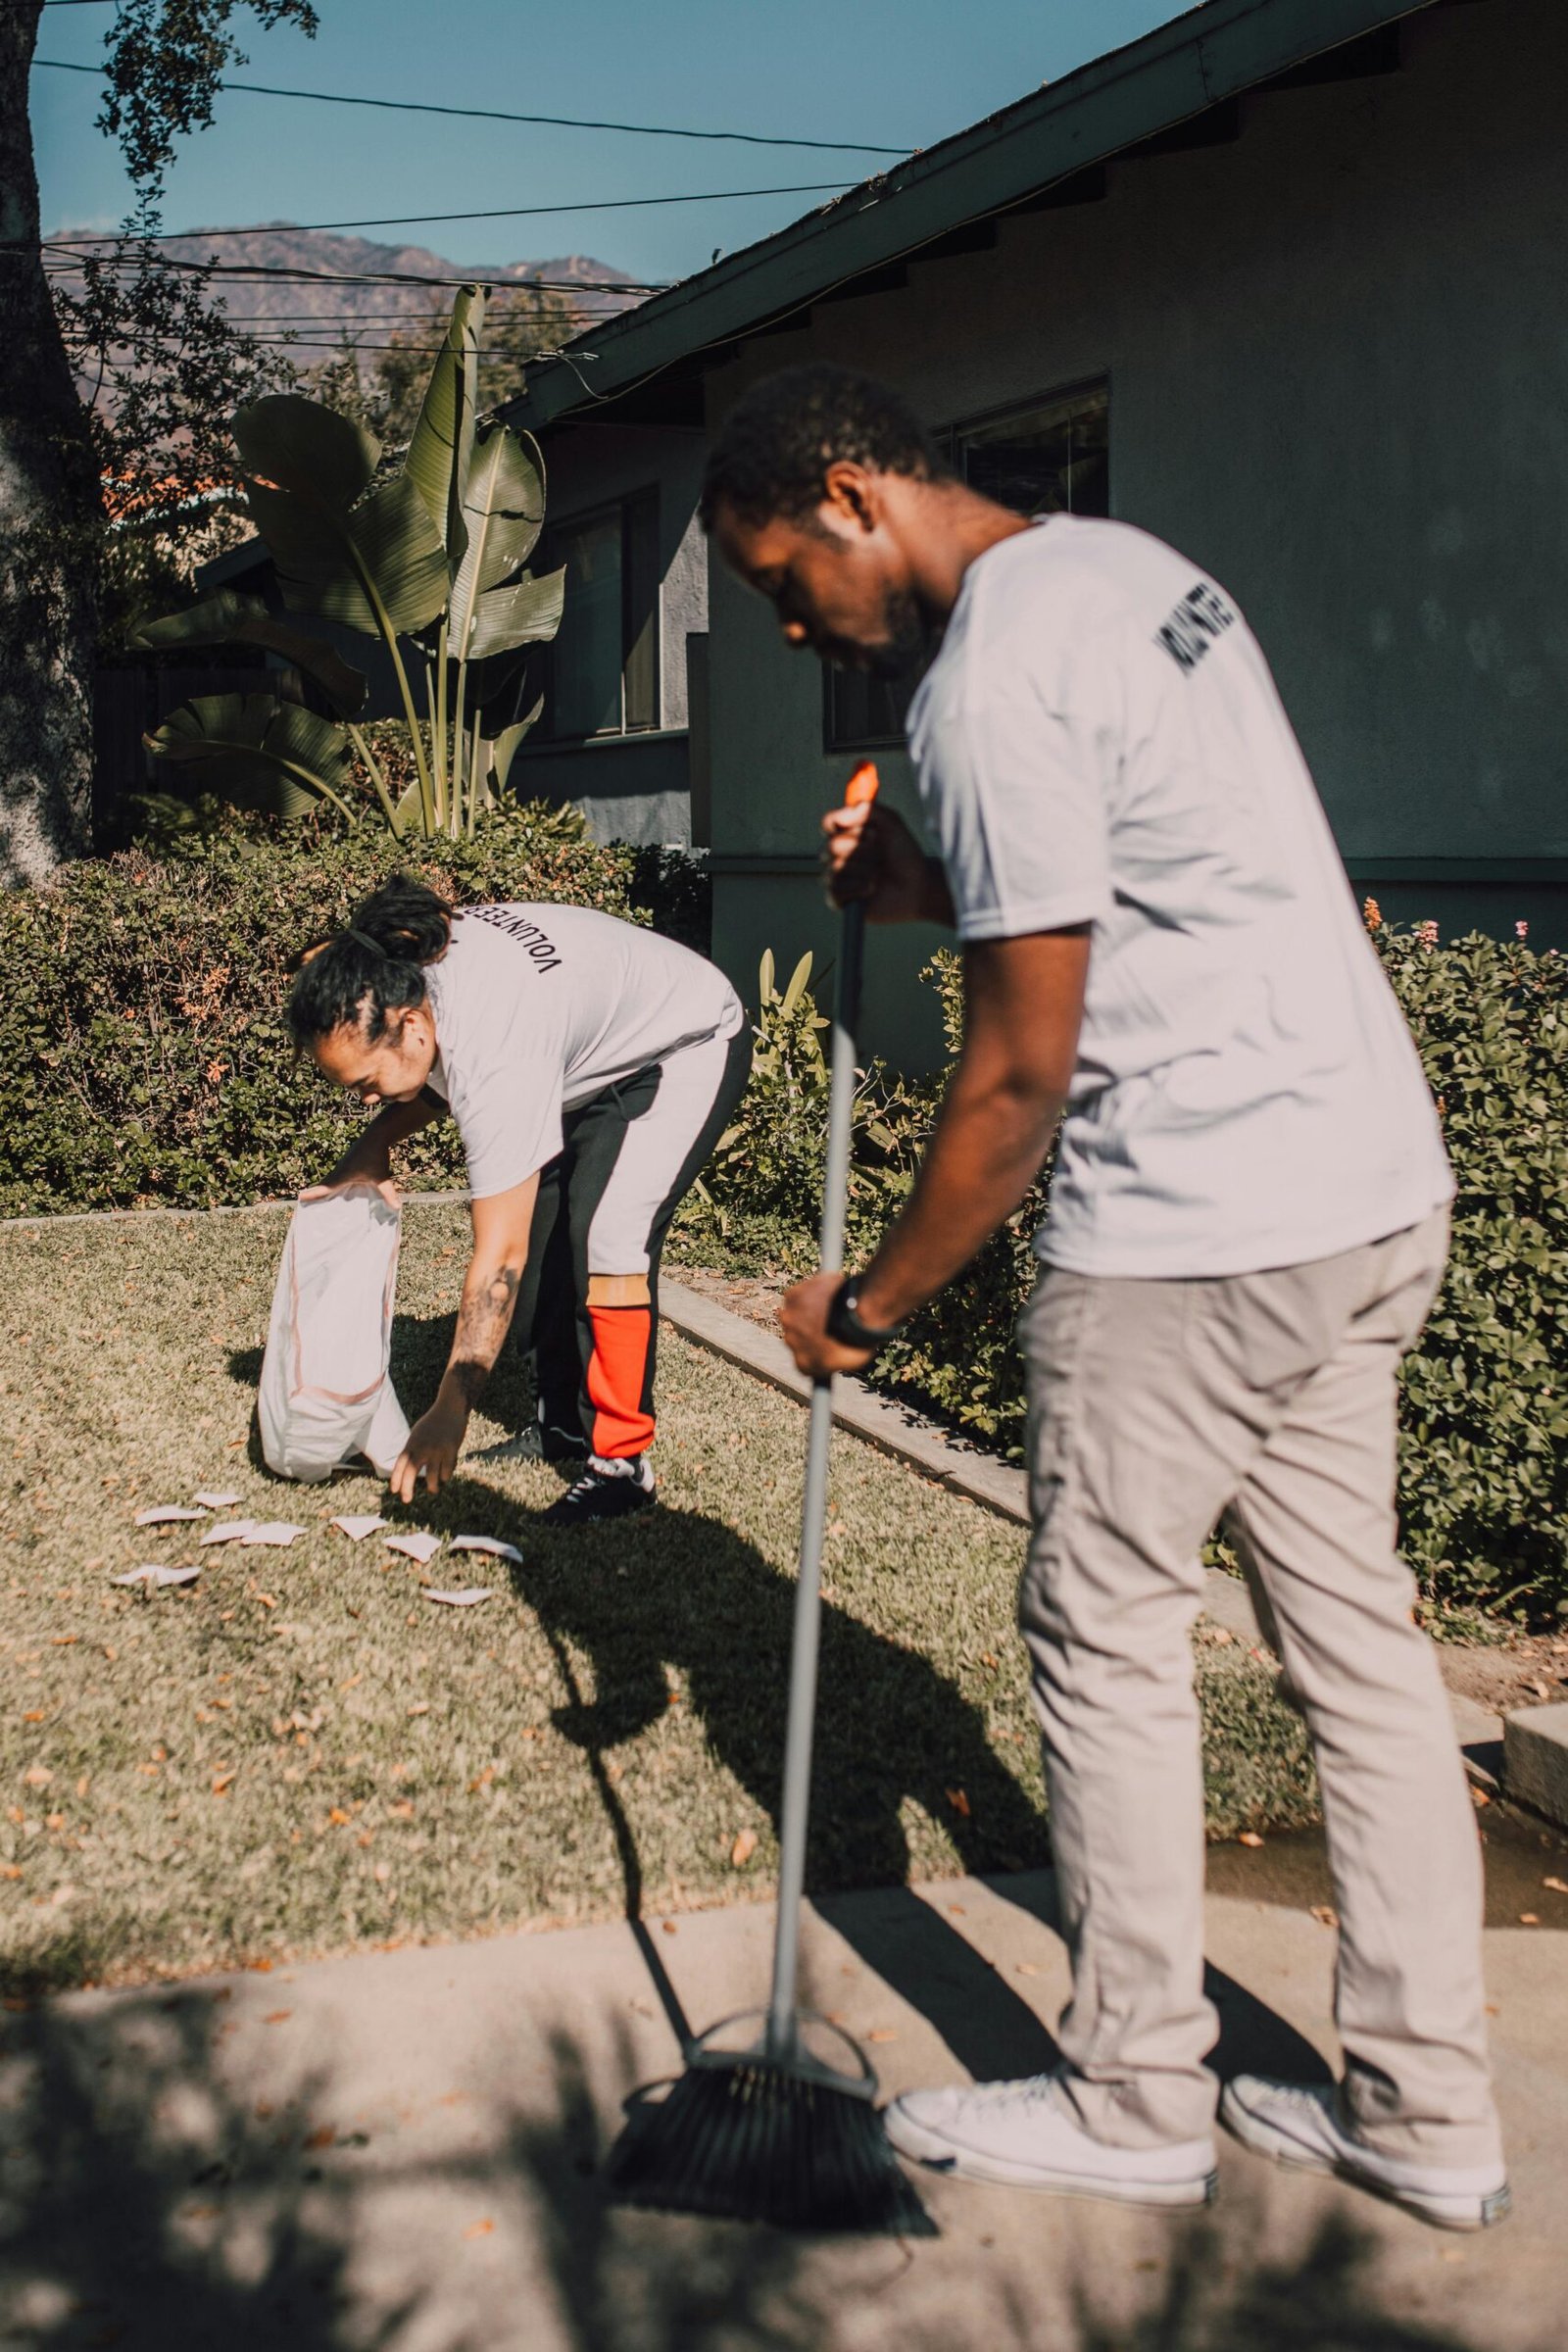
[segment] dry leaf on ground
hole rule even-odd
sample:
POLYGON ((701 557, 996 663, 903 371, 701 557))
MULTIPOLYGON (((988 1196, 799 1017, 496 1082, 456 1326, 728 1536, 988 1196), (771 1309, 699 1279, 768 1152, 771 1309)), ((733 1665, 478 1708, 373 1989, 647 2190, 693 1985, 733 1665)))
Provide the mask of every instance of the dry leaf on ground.
POLYGON ((750 1828, 745 1828, 737 1836, 730 1851, 730 1860, 733 1867, 742 1868, 748 1863, 757 1850, 758 1838, 756 1832, 750 1828))

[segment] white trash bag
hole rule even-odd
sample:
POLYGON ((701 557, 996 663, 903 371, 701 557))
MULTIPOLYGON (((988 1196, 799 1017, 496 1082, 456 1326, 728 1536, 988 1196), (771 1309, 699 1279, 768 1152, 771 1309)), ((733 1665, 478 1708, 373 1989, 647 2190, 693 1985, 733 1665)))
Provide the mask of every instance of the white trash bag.
POLYGON ((407 1441, 410 1428, 387 1374, 402 1217, 371 1185, 357 1185, 344 1192, 298 1203, 290 1225, 274 1293, 258 1397, 263 1457, 272 1471, 289 1479, 318 1483, 356 1454, 363 1452, 383 1475, 389 1472, 407 1441))

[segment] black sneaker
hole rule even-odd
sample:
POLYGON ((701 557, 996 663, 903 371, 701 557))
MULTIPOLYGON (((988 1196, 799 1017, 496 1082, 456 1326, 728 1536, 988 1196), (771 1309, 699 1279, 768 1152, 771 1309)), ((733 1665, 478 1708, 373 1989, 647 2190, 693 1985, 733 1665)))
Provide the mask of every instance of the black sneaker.
POLYGON ((616 1518, 651 1507, 657 1499, 653 1475, 645 1456, 614 1459, 590 1455, 586 1469, 563 1497, 541 1515, 544 1525, 574 1526, 616 1518))

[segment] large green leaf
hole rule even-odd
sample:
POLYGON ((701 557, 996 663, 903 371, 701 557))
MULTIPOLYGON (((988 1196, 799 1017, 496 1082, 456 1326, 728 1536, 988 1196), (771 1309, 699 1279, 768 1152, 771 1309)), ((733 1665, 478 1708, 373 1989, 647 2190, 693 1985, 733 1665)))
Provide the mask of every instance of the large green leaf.
POLYGON ((251 643, 272 650, 314 678, 343 716, 356 717, 367 698, 367 676, 344 661, 332 647, 271 614, 261 598, 226 588, 178 612, 144 624, 131 634, 130 643, 139 649, 156 650, 177 646, 251 643))
POLYGON ((488 781, 493 791, 503 790, 506 786, 516 750, 537 721, 543 710, 543 699, 541 696, 525 715, 505 730, 495 741, 492 747, 488 781))
POLYGON ((462 288, 456 299, 443 349, 435 363, 404 463, 439 531, 452 564, 461 562, 466 541, 465 506, 474 447, 478 354, 487 301, 484 290, 472 285, 462 288))
POLYGON ((335 510, 305 495, 293 495, 250 481, 246 488, 253 517, 273 558, 285 603, 293 611, 335 621, 368 634, 381 633, 384 618, 396 632, 410 633, 427 625, 445 609, 450 590, 450 570, 439 532, 413 480, 400 472, 381 481, 349 512, 335 510))
POLYGON ((268 695, 222 695, 195 698, 170 714, 144 742, 154 757, 203 768, 202 782, 239 806, 273 811, 291 820, 304 815, 323 797, 339 803, 348 768, 348 742, 340 728, 316 714, 268 695))
POLYGON ((545 467, 536 441, 495 420, 476 435, 465 501, 466 545, 453 584, 450 637, 455 652, 461 649, 466 628, 482 595, 513 577, 526 562, 539 538, 545 512, 545 467))
POLYGON ((378 440, 363 426, 297 393, 269 396, 237 412, 231 423, 243 472, 249 477, 342 512, 347 510, 371 482, 382 451, 378 440))
POLYGON ((525 573, 516 581, 491 590, 479 598, 466 648, 469 657, 476 660, 528 643, 552 639, 559 629, 564 604, 564 568, 535 578, 525 573))

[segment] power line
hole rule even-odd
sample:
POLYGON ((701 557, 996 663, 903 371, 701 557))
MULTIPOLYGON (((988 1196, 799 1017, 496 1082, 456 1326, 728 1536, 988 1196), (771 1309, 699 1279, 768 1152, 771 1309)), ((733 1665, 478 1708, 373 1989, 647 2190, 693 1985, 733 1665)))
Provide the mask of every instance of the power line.
MULTIPOLYGON (((847 153, 905 156, 908 149, 862 142, 846 142, 721 130, 697 129, 448 106, 427 102, 396 101, 343 93, 330 93, 226 79, 216 86, 220 89, 301 101, 535 125, 570 127, 629 134, 847 153)), ((103 76, 107 68, 34 58, 34 66, 103 76)))
MULTIPOLYGON (((468 270, 440 275, 393 271, 316 271, 297 265, 251 262, 204 262, 167 254, 161 257, 165 268, 241 282, 270 282, 331 286, 426 286, 445 289, 482 281, 503 292, 531 290, 573 292, 625 293, 640 296, 667 290, 669 281, 484 278, 483 271, 468 270)), ((124 240, 84 238, 43 240, 44 267, 65 273, 78 271, 85 258, 99 258, 109 267, 126 269, 138 266, 135 253, 84 251, 102 244, 113 247, 124 240)), ((180 232, 181 241, 198 243, 207 231, 180 232)), ((217 233, 262 235, 276 233, 264 228, 217 233)))
MULTIPOLYGON (((360 229, 371 227, 430 225, 476 220, 546 217, 606 210, 634 209, 810 193, 841 194, 854 182, 834 182, 608 200, 593 200, 531 207, 500 208, 426 216, 398 216, 286 224, 291 233, 360 229)), ((195 242, 212 239, 255 235, 259 231, 254 226, 156 232, 144 241, 154 243, 172 241, 195 242)), ((0 247, 23 245, 26 240, 0 240, 0 247)))

